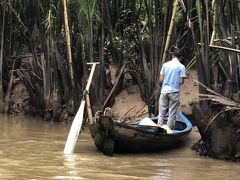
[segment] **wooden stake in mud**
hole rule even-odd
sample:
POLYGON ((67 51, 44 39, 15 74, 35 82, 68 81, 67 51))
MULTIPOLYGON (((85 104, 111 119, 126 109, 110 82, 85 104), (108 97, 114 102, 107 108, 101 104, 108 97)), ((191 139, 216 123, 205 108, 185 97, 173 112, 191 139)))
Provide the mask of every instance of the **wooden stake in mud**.
MULTIPOLYGON (((73 121, 72 124, 68 137, 65 147, 64 152, 64 154, 72 154, 74 151, 75 145, 77 141, 79 133, 81 129, 82 125, 84 112, 85 102, 85 97, 82 98, 81 104, 73 121)), ((92 64, 91 72, 90 73, 86 88, 85 87, 85 92, 88 93, 91 83, 95 69, 96 65, 100 63, 98 62, 93 62, 91 63, 86 63, 88 64, 92 64)))

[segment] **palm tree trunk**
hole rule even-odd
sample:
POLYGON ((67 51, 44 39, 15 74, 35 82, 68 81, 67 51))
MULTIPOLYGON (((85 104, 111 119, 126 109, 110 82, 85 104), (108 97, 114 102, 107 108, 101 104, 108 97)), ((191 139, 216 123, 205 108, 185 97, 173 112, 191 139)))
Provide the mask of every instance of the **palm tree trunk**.
POLYGON ((67 47, 67 55, 69 66, 69 71, 71 82, 72 87, 74 90, 75 85, 74 81, 73 68, 72 58, 71 49, 71 42, 69 30, 68 18, 67 5, 67 0, 63 0, 64 14, 64 18, 65 32, 67 47))
MULTIPOLYGON (((3 103, 3 98, 4 94, 3 89, 3 83, 2 79, 3 71, 2 73, 3 67, 2 69, 3 61, 3 51, 4 47, 3 49, 4 43, 4 37, 5 21, 5 14, 6 6, 3 7, 4 11, 3 9, 2 24, 1 39, 1 43, 0 58, 0 97, 1 101, 0 103, 3 103)), ((6 2, 3 3, 6 5, 6 2)))
MULTIPOLYGON (((99 58, 101 63, 100 64, 100 86, 99 93, 101 102, 102 101, 104 96, 105 84, 105 77, 106 79, 105 71, 105 67, 104 50, 104 46, 105 34, 104 29, 105 25, 104 20, 104 9, 102 4, 101 13, 102 22, 101 25, 101 34, 99 47, 100 51, 100 56, 99 58)), ((103 1, 100 2, 103 4, 103 1)))
POLYGON ((164 52, 162 60, 162 64, 165 63, 167 54, 167 50, 168 50, 171 38, 173 27, 175 22, 175 18, 177 10, 179 0, 175 0, 174 7, 173 6, 173 11, 171 21, 168 32, 167 37, 167 39, 165 45, 164 52))
POLYGON ((216 33, 216 23, 217 9, 215 0, 212 1, 213 16, 213 21, 212 25, 213 23, 212 27, 213 25, 212 29, 213 27, 212 34, 210 42, 210 45, 213 45, 214 38, 216 33))

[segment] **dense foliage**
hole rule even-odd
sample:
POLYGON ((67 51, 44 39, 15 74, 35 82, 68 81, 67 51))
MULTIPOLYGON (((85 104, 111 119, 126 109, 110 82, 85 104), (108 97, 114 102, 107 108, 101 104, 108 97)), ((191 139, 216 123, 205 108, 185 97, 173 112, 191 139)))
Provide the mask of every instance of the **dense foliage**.
POLYGON ((218 92, 223 93, 230 97, 234 93, 239 91, 240 74, 239 69, 239 43, 239 13, 240 3, 236 0, 199 0, 195 1, 187 0, 83 0, 50 0, 46 1, 36 0, 1 0, 0 5, 1 40, 0 59, 0 91, 4 100, 8 105, 8 96, 3 92, 4 82, 8 85, 9 92, 12 85, 12 79, 20 79, 26 87, 30 96, 31 104, 37 109, 36 113, 41 114, 51 113, 54 119, 58 119, 64 106, 70 114, 74 114, 79 104, 88 74, 88 67, 85 62, 100 61, 101 65, 97 69, 94 80, 94 93, 91 94, 99 104, 103 104, 106 96, 106 88, 110 88, 106 82, 106 71, 111 63, 119 72, 123 65, 127 62, 127 68, 133 79, 139 86, 143 100, 149 102, 158 83, 158 77, 161 66, 169 57, 169 52, 174 48, 180 48, 184 55, 184 63, 189 68, 196 64, 200 74, 200 81, 209 87, 213 86, 218 92), (67 11, 64 11, 64 5, 67 1, 67 11), (225 50, 219 46, 230 48, 230 50, 225 50))

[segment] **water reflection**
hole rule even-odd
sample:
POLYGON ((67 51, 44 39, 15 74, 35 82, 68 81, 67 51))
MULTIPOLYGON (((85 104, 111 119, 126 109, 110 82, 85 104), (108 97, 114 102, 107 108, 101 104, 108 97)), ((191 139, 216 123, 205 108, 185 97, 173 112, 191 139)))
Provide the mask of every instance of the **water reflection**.
POLYGON ((87 128, 83 132, 79 137, 74 155, 64 155, 63 151, 70 127, 61 124, 43 121, 37 118, 17 117, 13 117, 1 116, 0 121, 0 179, 35 179, 39 180, 50 179, 96 179, 100 180, 111 179, 120 179, 125 180, 134 179, 188 180, 214 179, 223 180, 233 180, 240 179, 238 174, 240 165, 236 163, 225 162, 201 157, 197 156, 190 148, 191 144, 197 141, 198 135, 194 129, 187 145, 175 150, 157 153, 141 154, 116 154, 112 157, 105 156, 96 150, 87 128))
POLYGON ((74 154, 72 155, 64 155, 64 160, 63 164, 68 174, 68 176, 58 176, 54 178, 57 179, 84 179, 79 175, 79 171, 77 170, 78 166, 79 159, 77 162, 77 160, 79 156, 80 155, 76 155, 74 154))

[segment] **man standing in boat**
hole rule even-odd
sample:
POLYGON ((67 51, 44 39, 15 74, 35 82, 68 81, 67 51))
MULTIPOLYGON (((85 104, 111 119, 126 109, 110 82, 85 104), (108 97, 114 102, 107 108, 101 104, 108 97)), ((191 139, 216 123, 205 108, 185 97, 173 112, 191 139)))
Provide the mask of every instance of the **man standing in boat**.
POLYGON ((180 50, 175 50, 172 54, 172 60, 169 61, 163 64, 163 65, 160 72, 160 82, 162 85, 161 94, 159 100, 159 108, 158 125, 163 127, 165 129, 174 129, 177 111, 180 103, 180 85, 184 83, 185 73, 185 67, 180 61, 182 57, 180 50), (168 112, 168 116, 167 125, 164 125, 164 117, 168 112))

